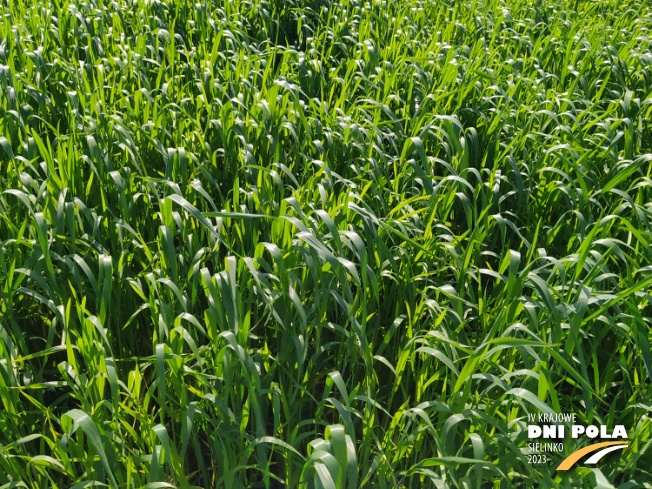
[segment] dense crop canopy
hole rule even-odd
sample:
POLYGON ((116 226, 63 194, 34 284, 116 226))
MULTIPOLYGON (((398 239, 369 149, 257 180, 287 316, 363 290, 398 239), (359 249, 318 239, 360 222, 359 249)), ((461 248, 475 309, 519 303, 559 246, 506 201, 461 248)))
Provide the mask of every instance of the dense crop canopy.
MULTIPOLYGON (((652 487, 650 436, 652 289, 652 8, 630 0, 291 0, 85 0, 0 0, 0 487, 231 488, 490 488, 652 487), (526 415, 575 412, 582 424, 626 425, 631 448, 597 467, 557 473, 555 464, 528 464, 526 415)), ((568 441, 566 455, 580 446, 568 441)))

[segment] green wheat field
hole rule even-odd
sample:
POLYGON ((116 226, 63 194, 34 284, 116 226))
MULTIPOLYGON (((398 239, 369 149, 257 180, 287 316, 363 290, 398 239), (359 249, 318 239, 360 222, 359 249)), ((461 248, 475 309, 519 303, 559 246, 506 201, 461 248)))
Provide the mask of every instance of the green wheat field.
POLYGON ((652 488, 652 134, 652 3, 625 0, 0 0, 0 488, 274 488, 329 489, 652 488), (592 466, 579 463, 566 472, 556 466, 575 450, 601 439, 566 439, 562 453, 547 453, 547 463, 532 461, 528 447, 528 414, 575 413, 581 425, 625 426, 630 446, 592 466))

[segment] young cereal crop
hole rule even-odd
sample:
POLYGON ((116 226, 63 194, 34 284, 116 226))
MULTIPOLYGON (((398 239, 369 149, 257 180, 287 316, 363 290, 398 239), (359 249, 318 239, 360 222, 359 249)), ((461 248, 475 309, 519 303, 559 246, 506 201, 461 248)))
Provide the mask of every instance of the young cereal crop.
POLYGON ((631 0, 0 0, 0 488, 393 488, 652 488, 652 294, 652 5, 631 0), (530 456, 527 415, 574 413, 578 424, 626 428, 628 448, 595 464, 556 470, 563 458, 595 440, 565 438, 562 451, 530 456))

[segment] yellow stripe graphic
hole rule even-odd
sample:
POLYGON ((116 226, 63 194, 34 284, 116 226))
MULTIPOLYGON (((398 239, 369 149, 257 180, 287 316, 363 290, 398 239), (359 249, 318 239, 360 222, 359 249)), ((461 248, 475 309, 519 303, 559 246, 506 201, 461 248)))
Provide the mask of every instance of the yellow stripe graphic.
POLYGON ((576 462, 585 455, 592 452, 604 447, 615 445, 626 445, 628 444, 621 441, 617 441, 615 442, 604 442, 590 445, 579 450, 573 453, 568 457, 558 466, 556 470, 567 470, 571 468, 575 462, 576 462))

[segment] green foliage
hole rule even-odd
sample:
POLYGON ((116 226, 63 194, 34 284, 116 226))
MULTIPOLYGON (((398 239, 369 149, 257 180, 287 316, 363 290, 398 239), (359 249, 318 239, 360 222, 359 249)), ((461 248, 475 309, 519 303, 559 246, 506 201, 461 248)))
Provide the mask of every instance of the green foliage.
MULTIPOLYGON (((218 1, 104 0, 0 1, 0 489, 41 487, 412 488, 652 487, 651 409, 652 171, 652 11, 644 2, 601 0, 462 0, 218 1), (631 447, 596 468, 555 473, 556 464, 528 465, 526 414, 541 412, 575 412, 583 423, 627 426, 631 447)), ((580 446, 569 440, 567 454, 580 446)))

